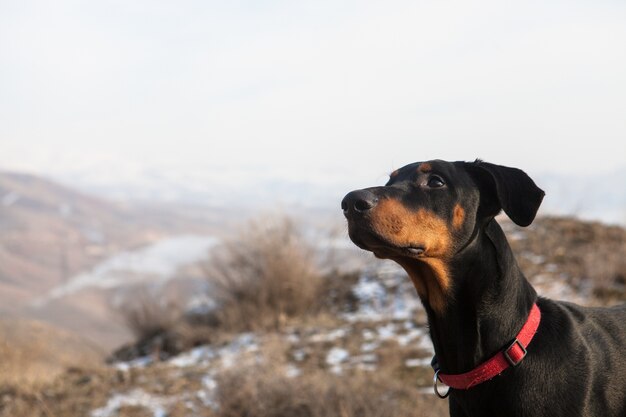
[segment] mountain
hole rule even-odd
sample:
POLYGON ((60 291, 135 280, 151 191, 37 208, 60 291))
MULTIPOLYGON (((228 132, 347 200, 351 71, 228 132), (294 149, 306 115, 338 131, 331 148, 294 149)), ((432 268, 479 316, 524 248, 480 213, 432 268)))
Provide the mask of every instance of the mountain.
POLYGON ((0 176, 0 291, 3 296, 1 311, 7 311, 61 282, 69 276, 88 267, 124 246, 136 245, 152 237, 141 233, 128 222, 126 212, 122 209, 99 199, 82 194, 47 180, 30 175, 2 172, 0 176))
MULTIPOLYGON (((107 346, 119 344, 123 325, 112 320, 105 292, 72 292, 70 297, 56 297, 48 303, 41 303, 54 289, 63 288, 88 272, 114 258, 131 263, 137 258, 123 258, 120 254, 143 250, 167 238, 183 235, 209 235, 218 233, 229 217, 205 208, 163 204, 118 204, 74 190, 44 178, 22 173, 0 172, 0 317, 22 317, 39 319, 74 331, 85 332, 107 346)), ((162 250, 156 253, 147 252, 158 263, 162 250)), ((180 246, 169 251, 182 250, 180 246)))

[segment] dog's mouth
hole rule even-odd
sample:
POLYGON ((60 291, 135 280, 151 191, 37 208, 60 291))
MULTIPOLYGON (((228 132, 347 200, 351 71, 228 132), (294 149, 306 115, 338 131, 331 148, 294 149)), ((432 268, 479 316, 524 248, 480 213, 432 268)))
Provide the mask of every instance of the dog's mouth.
POLYGON ((400 257, 419 258, 426 256, 426 246, 419 244, 414 244, 399 246, 389 241, 374 231, 368 228, 364 228, 349 221, 349 235, 354 244, 363 249, 371 252, 377 257, 383 259, 392 259, 400 257))

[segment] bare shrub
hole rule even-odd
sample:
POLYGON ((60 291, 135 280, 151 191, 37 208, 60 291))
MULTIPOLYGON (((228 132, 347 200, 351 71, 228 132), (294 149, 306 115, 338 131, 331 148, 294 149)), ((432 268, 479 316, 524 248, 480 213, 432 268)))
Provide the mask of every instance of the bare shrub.
POLYGON ((217 402, 220 407, 214 412, 213 417, 237 417, 241 416, 256 417, 339 417, 355 416, 364 417, 400 417, 419 416, 423 417, 448 416, 446 402, 436 400, 434 396, 421 394, 410 385, 401 383, 385 374, 362 372, 348 376, 332 375, 322 372, 308 373, 295 378, 288 378, 267 365, 256 369, 244 369, 223 374, 218 378, 217 402))
POLYGON ((133 292, 120 306, 119 310, 127 327, 133 334, 137 341, 147 340, 171 331, 180 321, 181 315, 181 308, 176 302, 150 293, 147 288, 142 288, 133 292))
POLYGON ((302 316, 314 312, 318 304, 322 285, 322 280, 314 261, 315 251, 305 240, 293 221, 288 218, 265 217, 249 223, 247 227, 216 250, 207 271, 211 287, 211 296, 216 302, 218 306, 214 314, 218 325, 226 330, 239 331, 279 328, 290 318, 302 316))
POLYGON ((183 351, 199 345, 208 343, 214 340, 214 330, 205 324, 191 322, 185 313, 178 298, 170 293, 165 294, 162 290, 158 291, 151 291, 146 287, 140 287, 125 297, 116 308, 126 326, 134 336, 134 340, 130 343, 121 346, 111 353, 107 359, 108 362, 129 361, 139 357, 151 355, 156 359, 166 359, 183 351))

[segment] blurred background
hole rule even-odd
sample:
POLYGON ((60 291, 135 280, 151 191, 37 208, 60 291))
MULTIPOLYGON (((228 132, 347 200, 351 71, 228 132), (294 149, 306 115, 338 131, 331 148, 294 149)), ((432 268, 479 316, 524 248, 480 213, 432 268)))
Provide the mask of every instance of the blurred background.
POLYGON ((496 2, 426 1, 236 1, 0 1, 0 353, 0 416, 323 416, 446 415, 445 406, 429 393, 431 347, 420 302, 400 269, 360 251, 349 242, 339 202, 352 189, 384 184, 390 172, 410 162, 434 159, 472 161, 476 158, 525 170, 547 193, 536 224, 522 230, 501 219, 526 274, 543 295, 600 306, 626 300, 626 3, 615 1, 496 2))

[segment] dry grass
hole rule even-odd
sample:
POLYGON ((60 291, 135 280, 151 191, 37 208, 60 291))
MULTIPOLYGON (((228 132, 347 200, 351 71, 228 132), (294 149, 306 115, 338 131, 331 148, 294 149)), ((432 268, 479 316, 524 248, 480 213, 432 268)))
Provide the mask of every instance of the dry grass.
MULTIPOLYGON (((211 413, 210 417, 233 417, 237 416, 260 417, 352 417, 421 416, 426 417, 447 416, 447 402, 438 400, 429 392, 425 394, 419 391, 416 379, 421 370, 406 368, 403 363, 406 356, 414 357, 416 352, 408 347, 401 347, 396 343, 391 343, 381 352, 376 352, 381 360, 376 370, 368 371, 348 366, 344 367, 340 374, 332 373, 324 359, 330 347, 339 346, 358 352, 361 342, 351 347, 352 337, 328 343, 305 344, 306 355, 303 360, 293 362, 293 345, 282 336, 266 336, 257 353, 258 357, 238 360, 238 366, 221 371, 217 376, 217 389, 214 400, 220 406, 211 413), (289 376, 288 370, 299 369, 298 376, 289 376), (406 375, 401 375, 400 368, 405 368, 406 375)), ((433 371, 425 370, 431 377, 433 371)))
POLYGON ((214 417, 370 417, 447 416, 447 402, 437 401, 434 396, 421 394, 413 388, 385 375, 367 372, 357 373, 347 376, 339 376, 321 372, 310 373, 296 378, 289 378, 275 371, 270 367, 260 367, 256 369, 247 369, 225 373, 218 380, 218 402, 221 406, 213 413, 214 417))
POLYGON ((527 232, 509 223, 504 223, 508 231, 523 231, 526 237, 520 240, 510 240, 518 261, 527 276, 532 280, 535 275, 546 274, 546 267, 554 266, 558 274, 554 279, 563 280, 576 289, 584 291, 591 288, 591 295, 596 299, 590 299, 588 304, 610 304, 626 301, 626 232, 622 227, 605 225, 597 222, 584 222, 576 219, 564 217, 540 217, 529 227, 527 232), (539 255, 543 260, 539 262, 532 262, 524 255, 529 253, 539 255))
POLYGON ((287 218, 262 218, 249 223, 247 227, 233 238, 227 241, 215 252, 211 262, 206 269, 211 286, 211 295, 216 301, 219 307, 215 312, 214 319, 222 330, 232 331, 267 330, 282 328, 290 319, 312 314, 319 310, 323 281, 314 261, 315 251, 305 240, 293 221, 287 218))
POLYGON ((35 391, 40 387, 50 382, 64 371, 67 367, 80 366, 91 368, 97 368, 103 364, 103 352, 89 342, 74 334, 44 323, 22 319, 0 319, 0 390, 8 387, 12 387, 27 391, 35 391))

